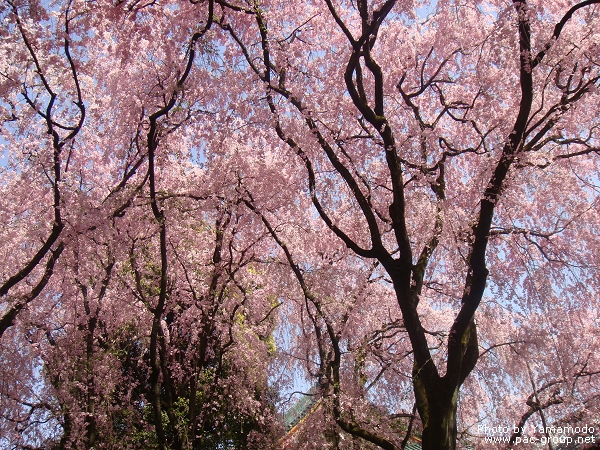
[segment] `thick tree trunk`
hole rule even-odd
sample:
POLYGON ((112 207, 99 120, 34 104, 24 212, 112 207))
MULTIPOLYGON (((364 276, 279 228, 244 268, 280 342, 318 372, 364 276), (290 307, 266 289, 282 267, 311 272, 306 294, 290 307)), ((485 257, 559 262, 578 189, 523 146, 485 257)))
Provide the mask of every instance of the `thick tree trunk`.
POLYGON ((430 371, 421 369, 415 364, 413 371, 413 385, 417 408, 423 424, 422 445, 423 450, 455 450, 457 437, 457 406, 459 390, 462 385, 475 366, 479 355, 477 332, 475 322, 471 321, 463 339, 457 342, 450 338, 449 347, 459 344, 461 356, 459 364, 448 366, 446 375, 442 377, 430 371))
POLYGON ((423 450, 455 450, 456 446, 456 403, 445 410, 437 412, 428 427, 424 428, 422 439, 422 446, 423 450))
MULTIPOLYGON (((423 398, 418 399, 417 403, 419 412, 423 422, 422 446, 423 450, 455 450, 456 446, 457 430, 456 419, 457 411, 458 387, 451 389, 445 389, 440 385, 439 390, 423 398)), ((415 385, 415 394, 420 396, 425 394, 424 390, 418 389, 415 385)))

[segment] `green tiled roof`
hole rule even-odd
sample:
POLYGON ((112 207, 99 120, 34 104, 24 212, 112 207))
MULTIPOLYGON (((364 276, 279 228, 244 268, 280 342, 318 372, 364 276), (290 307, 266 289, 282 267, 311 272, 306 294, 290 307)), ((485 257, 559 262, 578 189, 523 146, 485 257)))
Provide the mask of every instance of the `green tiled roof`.
MULTIPOLYGON (((284 415, 283 421, 286 432, 289 432, 308 415, 318 402, 320 399, 316 386, 314 386, 295 403, 284 415)), ((421 444, 418 440, 411 438, 405 447, 405 450, 422 450, 421 444)))
POLYGON ((312 388, 308 393, 303 395, 284 415, 284 425, 287 432, 300 422, 311 410, 320 398, 317 394, 316 389, 312 388))
POLYGON ((405 450, 422 450, 422 447, 420 443, 415 441, 409 441, 405 447, 405 450))

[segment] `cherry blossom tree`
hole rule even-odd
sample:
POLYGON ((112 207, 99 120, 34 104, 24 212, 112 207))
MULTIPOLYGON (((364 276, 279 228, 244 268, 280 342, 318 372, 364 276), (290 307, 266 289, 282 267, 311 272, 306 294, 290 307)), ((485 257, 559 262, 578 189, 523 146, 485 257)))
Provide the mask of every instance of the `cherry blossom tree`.
MULTIPOLYGON (((556 343, 552 350, 535 340, 558 340, 557 315, 582 321, 568 328, 593 326, 597 282, 593 232, 597 225, 597 134, 598 36, 591 25, 598 12, 595 0, 576 3, 485 2, 466 5, 441 1, 430 4, 391 1, 309 2, 293 12, 278 2, 221 4, 235 12, 224 12, 218 23, 238 48, 267 108, 263 120, 304 166, 303 173, 292 175, 308 195, 321 222, 357 260, 363 274, 377 273, 393 290, 399 309, 382 328, 381 336, 397 322, 409 341, 405 352, 413 357, 412 380, 415 404, 422 423, 424 449, 456 448, 459 392, 481 355, 502 354, 500 347, 513 355, 497 368, 509 374, 510 359, 519 358, 523 391, 530 395, 513 406, 522 423, 541 411, 566 402, 566 383, 596 382, 597 363, 589 351, 569 358, 556 343), (478 335, 477 310, 492 319, 505 336, 478 335), (586 314, 578 313, 571 301, 559 299, 584 298, 586 314), (521 336, 510 331, 513 326, 529 330, 521 336), (551 366, 563 366, 559 371, 545 370, 542 361, 551 366)), ((329 290, 309 285, 305 273, 315 271, 314 262, 299 263, 284 238, 279 243, 306 299, 305 311, 312 319, 320 368, 316 373, 325 397, 331 397, 332 417, 343 431, 384 448, 400 448, 403 444, 383 431, 343 403, 352 386, 342 382, 342 361, 350 347, 339 328, 350 315, 335 316, 324 309, 329 290)), ((480 419, 474 406, 461 420, 466 433, 480 419)), ((333 262, 338 277, 347 271, 345 264, 333 262)), ((307 241, 303 239, 295 251, 305 253, 307 241)), ((597 395, 593 388, 586 404, 597 395)), ((387 308, 377 310, 383 320, 387 308)), ((473 376, 472 384, 485 382, 473 376)), ((342 306, 344 294, 334 304, 342 306)), ((268 227, 277 241, 275 227, 268 227)), ((362 361, 357 352, 354 365, 362 361)))
POLYGON ((303 375, 318 386, 320 400, 297 444, 304 448, 404 448, 412 434, 421 434, 424 449, 489 448, 516 444, 525 437, 550 437, 531 427, 592 424, 598 417, 598 320, 598 89, 600 66, 597 1, 490 1, 465 4, 455 1, 307 1, 210 0, 184 2, 3 1, 0 106, 3 151, 0 246, 5 263, 0 271, 1 444, 19 448, 270 448, 278 432, 273 381, 303 375), (486 441, 493 427, 506 427, 505 443, 486 441))
POLYGON ((227 443, 267 449, 275 431, 273 401, 266 370, 275 353, 272 338, 277 319, 277 284, 267 283, 269 242, 260 222, 246 218, 237 190, 236 168, 217 158, 208 160, 195 140, 209 129, 203 128, 203 117, 214 124, 209 95, 185 84, 190 76, 210 72, 210 44, 199 44, 212 25, 212 6, 179 10, 173 5, 172 14, 184 16, 195 10, 205 20, 175 28, 173 15, 136 3, 122 5, 69 2, 52 4, 10 3, 4 12, 7 25, 6 65, 2 68, 7 157, 3 183, 5 214, 3 249, 7 263, 3 268, 1 335, 3 339, 2 445, 19 447, 96 448, 218 448, 227 443), (160 17, 170 40, 153 44, 152 35, 160 17), (122 66, 112 67, 115 56, 122 66))

